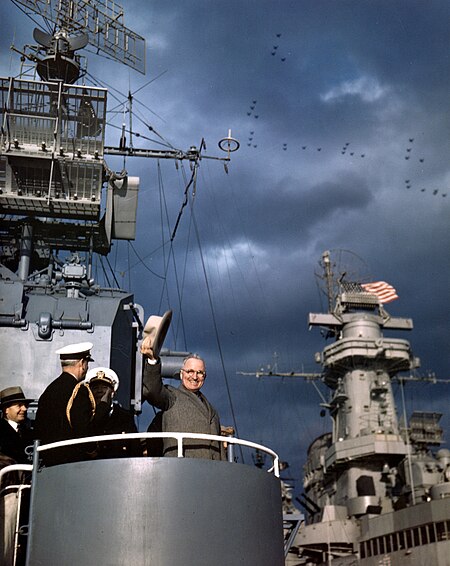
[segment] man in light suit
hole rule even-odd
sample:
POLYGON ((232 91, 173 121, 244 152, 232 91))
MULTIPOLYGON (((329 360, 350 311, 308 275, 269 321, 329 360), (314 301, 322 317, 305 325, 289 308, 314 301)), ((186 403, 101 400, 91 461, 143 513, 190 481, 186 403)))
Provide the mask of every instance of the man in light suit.
MULTIPOLYGON (((153 327, 148 329, 148 334, 144 339, 141 346, 141 352, 146 356, 143 379, 143 396, 149 403, 162 410, 162 432, 187 432, 220 435, 221 430, 219 417, 217 412, 200 390, 205 382, 206 376, 205 361, 196 355, 191 355, 185 358, 180 374, 181 384, 178 388, 162 384, 161 365, 159 358, 159 353, 170 319, 167 312, 163 317, 150 317, 149 322, 153 319, 153 327)), ((200 458, 218 460, 224 459, 222 443, 208 440, 192 439, 186 439, 183 443, 185 457, 200 458)), ((169 438, 164 440, 163 455, 177 457, 177 445, 176 440, 169 438)))

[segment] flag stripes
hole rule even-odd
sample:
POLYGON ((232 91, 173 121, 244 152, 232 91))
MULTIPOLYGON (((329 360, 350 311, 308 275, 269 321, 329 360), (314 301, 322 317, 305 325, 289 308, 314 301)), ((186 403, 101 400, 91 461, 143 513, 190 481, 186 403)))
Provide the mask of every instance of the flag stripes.
POLYGON ((361 284, 365 291, 366 291, 377 296, 379 300, 382 304, 390 302, 398 298, 395 288, 389 284, 383 281, 377 281, 379 282, 365 283, 361 284))

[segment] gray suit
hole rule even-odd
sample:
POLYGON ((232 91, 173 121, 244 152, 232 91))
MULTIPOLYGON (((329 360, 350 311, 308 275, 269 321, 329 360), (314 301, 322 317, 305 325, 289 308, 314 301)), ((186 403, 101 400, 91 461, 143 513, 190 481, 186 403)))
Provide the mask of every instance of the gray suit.
MULTIPOLYGON (((162 420, 162 432, 187 432, 220 435, 220 423, 218 413, 201 392, 197 394, 188 390, 181 384, 179 388, 163 385, 161 377, 161 363, 150 365, 146 359, 143 378, 143 396, 150 403, 163 411, 162 420)), ((222 444, 214 441, 188 439, 183 442, 184 447, 184 457, 218 460, 224 459, 222 444)), ((177 442, 173 439, 164 439, 164 455, 177 457, 177 442)))

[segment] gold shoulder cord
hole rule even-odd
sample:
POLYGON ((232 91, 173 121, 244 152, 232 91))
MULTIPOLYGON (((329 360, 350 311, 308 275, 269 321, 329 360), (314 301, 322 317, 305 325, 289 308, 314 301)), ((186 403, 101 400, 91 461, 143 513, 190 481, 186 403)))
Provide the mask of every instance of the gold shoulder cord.
POLYGON ((84 386, 88 389, 89 398, 92 406, 92 410, 91 421, 94 416, 96 405, 94 396, 93 395, 88 384, 84 382, 79 382, 74 389, 66 407, 66 416, 71 427, 72 426, 70 412, 75 398, 79 391, 80 387, 84 386))

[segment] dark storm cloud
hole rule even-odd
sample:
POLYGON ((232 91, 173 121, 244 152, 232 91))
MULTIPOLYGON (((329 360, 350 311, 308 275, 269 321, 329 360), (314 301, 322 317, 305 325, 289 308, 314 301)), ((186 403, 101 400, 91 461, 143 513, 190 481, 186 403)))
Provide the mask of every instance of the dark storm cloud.
MULTIPOLYGON (((409 82, 415 81, 415 93, 426 84, 432 71, 439 78, 448 56, 443 56, 442 35, 431 32, 435 25, 441 26, 438 15, 445 16, 445 6, 441 4, 432 15, 419 3, 408 4, 408 10, 400 3, 339 3, 339 9, 332 9, 330 2, 306 3, 283 3, 283 10, 273 2, 234 2, 226 6, 212 4, 206 13, 204 2, 190 3, 190 9, 182 13, 172 5, 156 10, 170 12, 173 17, 159 16, 165 26, 172 25, 167 31, 176 35, 177 40, 159 53, 156 46, 154 56, 149 58, 149 64, 160 64, 162 55, 172 78, 163 86, 170 89, 177 84, 181 108, 198 104, 197 118, 207 120, 209 110, 213 111, 217 120, 240 110, 244 119, 250 102, 255 96, 262 111, 260 118, 265 121, 284 112, 286 121, 291 127, 292 105, 301 111, 314 106, 320 93, 334 83, 368 74, 407 96, 413 96, 409 82), (283 30, 279 43, 285 42, 290 54, 287 67, 275 66, 269 54, 278 24, 283 30), (173 60, 178 60, 176 76, 172 70, 173 60), (428 33, 420 30, 423 19, 428 33), (437 65, 430 66, 429 59, 437 61, 437 65), (208 26, 201 25, 206 18, 208 26)), ((297 118, 307 124, 311 114, 301 116, 298 111, 297 118)), ((196 122, 189 117, 190 125, 196 122)))
MULTIPOLYGON (((163 18, 179 41, 159 53, 155 45, 154 62, 159 66, 164 56, 172 76, 157 83, 156 90, 169 87, 180 101, 178 118, 185 134, 191 127, 214 141, 225 126, 232 126, 242 143, 241 153, 234 158, 229 182, 215 179, 212 189, 222 194, 214 205, 199 197, 196 205, 204 249, 210 260, 222 236, 231 247, 243 240, 245 244, 226 268, 231 283, 243 280, 245 260, 257 290, 259 277, 265 292, 249 301, 249 283, 236 286, 233 299, 220 303, 231 330, 225 326, 224 340, 233 357, 245 358, 234 341, 245 342, 251 364, 271 351, 270 342, 290 343, 286 336, 296 336, 299 364, 308 358, 307 348, 321 343, 318 335, 305 334, 307 312, 317 300, 312 271, 320 252, 327 247, 354 249, 370 263, 372 276, 392 279, 402 291, 399 303, 391 308, 400 316, 414 315, 416 326, 425 335, 431 313, 435 313, 434 338, 441 344, 440 331, 447 321, 427 302, 430 273, 436 272, 437 258, 448 235, 444 223, 435 221, 440 212, 420 189, 430 183, 445 186, 447 136, 441 98, 448 86, 445 71, 447 56, 443 47, 448 44, 442 23, 447 9, 441 2, 424 12, 422 3, 340 3, 337 10, 328 2, 286 3, 284 14, 272 3, 240 3, 221 8, 215 5, 205 14, 200 1, 182 14, 167 4, 163 18), (290 56, 285 67, 268 53, 277 27, 283 32, 282 42, 290 56), (414 165, 405 159, 409 136, 414 136, 414 165), (242 302, 250 313, 261 300, 266 304, 258 309, 258 324, 253 323, 242 302), (240 309, 238 332, 230 322, 234 308, 240 309), (246 115, 255 98, 259 117, 246 115), (245 148, 251 130, 258 148, 245 148), (404 180, 412 176, 412 197, 406 192, 404 180), (351 144, 341 162, 337 160, 346 141, 351 144), (182 55, 174 76, 174 59, 182 55), (299 313, 285 316, 297 304, 299 313), (419 165, 419 155, 427 157, 424 165, 419 165), (236 199, 231 206, 230 185, 236 199), (289 144, 283 155, 282 141, 289 144), (281 319, 273 323, 276 311, 281 319), (359 156, 366 152, 364 165, 359 156), (308 145, 303 156, 301 144, 308 145), (296 248, 305 251, 295 256, 296 248), (254 251, 254 266, 249 260, 254 251), (289 284, 297 276, 298 284, 289 284), (300 354, 300 344, 307 346, 300 354), (423 20, 427 33, 421 30, 423 20)), ((209 330, 196 331, 195 345, 210 349, 209 330)), ((203 312, 192 288, 186 296, 196 317, 203 312)), ((209 328, 208 314, 200 320, 209 328)))
MULTIPOLYGON (((242 241, 243 233, 247 241, 265 247, 268 253, 275 253, 280 244, 286 254, 292 246, 296 248, 310 238, 319 225, 331 223, 334 218, 344 213, 350 214, 356 211, 363 212, 369 206, 373 196, 364 178, 349 172, 340 172, 334 175, 332 179, 314 184, 305 176, 295 177, 284 177, 281 170, 278 180, 272 174, 269 178, 262 169, 241 177, 243 195, 235 197, 234 207, 226 206, 226 201, 232 198, 228 191, 217 196, 216 208, 221 211, 221 216, 217 218, 215 223, 202 226, 201 232, 207 239, 208 245, 214 246, 223 244, 223 231, 217 228, 224 226, 227 232, 229 245, 242 241), (242 229, 242 220, 246 220, 244 233, 242 229)), ((200 218, 207 216, 211 202, 206 197, 198 196, 196 212, 200 218)))
MULTIPOLYGON (((126 160, 129 173, 142 177, 137 238, 134 245, 143 263, 120 242, 115 249, 117 271, 129 275, 131 255, 131 287, 147 314, 173 308, 175 314, 168 345, 200 351, 208 360, 207 392, 230 425, 231 415, 218 348, 220 343, 241 436, 268 444, 290 461, 293 475, 299 477, 305 450, 314 437, 329 429, 329 419, 318 419, 318 396, 310 383, 236 376, 237 371, 251 371, 276 363, 281 371, 320 371, 313 354, 326 344, 317 328, 307 332, 307 313, 327 309, 313 277, 323 250, 351 250, 335 268, 393 283, 401 297, 386 308, 394 316, 414 318, 414 332, 395 335, 410 340, 424 370, 434 370, 440 378, 448 378, 448 280, 450 173, 448 163, 450 114, 448 110, 450 39, 448 32, 450 9, 448 2, 347 0, 276 1, 262 0, 141 2, 123 1, 127 26, 148 38, 148 73, 145 78, 98 57, 90 58, 91 73, 121 91, 122 99, 151 79, 162 75, 135 96, 157 115, 134 103, 149 124, 177 147, 185 149, 206 137, 208 155, 221 155, 216 143, 231 129, 242 145, 225 173, 220 162, 202 160, 194 205, 199 241, 187 206, 173 244, 180 287, 175 286, 174 267, 167 243, 179 212, 190 171, 186 163, 184 176, 170 163, 162 163, 162 187, 153 162, 126 160), (170 225, 161 234, 161 216, 165 223, 166 207, 170 225), (162 282, 168 261, 167 283, 162 282)), ((416 385, 407 389, 408 413, 415 406, 446 412, 446 389, 416 385)), ((31 42, 32 23, 25 38, 25 18, 6 2, 0 9, 8 30, 16 29, 16 41, 31 42)), ((10 38, 2 34, 2 74, 8 73, 10 38)), ((134 120, 134 129, 155 139, 146 125, 134 120)), ((122 160, 109 160, 118 171, 124 166, 122 160)), ((120 114, 109 119, 120 125, 124 117, 120 114)), ((136 145, 149 146, 150 142, 135 138, 136 145)), ((450 428, 447 414, 443 428, 450 428)))
POLYGON ((450 13, 448 2, 432 2, 432 9, 421 2, 372 2, 350 3, 352 12, 348 14, 349 28, 341 30, 349 46, 353 46, 352 52, 358 65, 369 70, 381 79, 405 90, 414 86, 414 97, 422 94, 422 88, 428 99, 430 89, 442 89, 442 73, 448 64, 449 56, 447 52, 446 26, 450 13), (353 32, 350 28, 356 22, 353 32))

